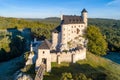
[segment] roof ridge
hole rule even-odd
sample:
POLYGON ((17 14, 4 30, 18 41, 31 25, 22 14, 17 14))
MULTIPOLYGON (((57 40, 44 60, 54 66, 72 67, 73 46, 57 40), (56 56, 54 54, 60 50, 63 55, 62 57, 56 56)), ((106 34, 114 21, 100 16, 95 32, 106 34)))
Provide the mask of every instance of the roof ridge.
POLYGON ((51 47, 51 43, 46 39, 45 38, 46 45, 50 48, 51 47))
POLYGON ((43 43, 39 46, 39 49, 50 49, 51 48, 51 44, 46 38, 43 43))

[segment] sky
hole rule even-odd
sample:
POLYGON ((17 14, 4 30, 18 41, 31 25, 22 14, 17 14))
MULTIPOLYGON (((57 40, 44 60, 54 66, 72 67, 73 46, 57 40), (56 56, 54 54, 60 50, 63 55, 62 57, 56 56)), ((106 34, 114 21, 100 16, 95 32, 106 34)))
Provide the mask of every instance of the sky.
POLYGON ((0 16, 9 17, 26 18, 38 18, 55 17, 60 17, 60 15, 81 15, 81 12, 84 7, 88 12, 88 17, 91 18, 105 18, 116 19, 120 19, 120 0, 0 0, 0 16))

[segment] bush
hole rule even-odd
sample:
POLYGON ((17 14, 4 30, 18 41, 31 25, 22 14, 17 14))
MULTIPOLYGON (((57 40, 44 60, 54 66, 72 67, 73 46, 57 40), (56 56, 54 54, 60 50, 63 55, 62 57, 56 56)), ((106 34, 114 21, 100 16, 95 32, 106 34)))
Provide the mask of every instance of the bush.
POLYGON ((62 74, 61 80, 74 80, 72 78, 72 74, 70 73, 65 73, 67 72, 63 73, 62 74))
POLYGON ((79 73, 74 76, 74 73, 73 75, 70 73, 64 72, 66 73, 62 73, 62 75, 61 80, 93 80, 91 78, 87 78, 85 74, 81 73, 79 73))

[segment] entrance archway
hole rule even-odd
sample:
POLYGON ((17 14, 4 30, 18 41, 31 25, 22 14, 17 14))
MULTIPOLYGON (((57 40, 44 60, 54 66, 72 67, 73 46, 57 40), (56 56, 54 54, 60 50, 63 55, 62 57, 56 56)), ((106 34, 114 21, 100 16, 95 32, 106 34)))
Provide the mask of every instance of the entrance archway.
POLYGON ((46 58, 42 58, 42 63, 45 67, 45 71, 46 71, 47 65, 47 59, 46 58))
POLYGON ((42 64, 45 64, 45 66, 47 62, 46 58, 42 58, 42 64))

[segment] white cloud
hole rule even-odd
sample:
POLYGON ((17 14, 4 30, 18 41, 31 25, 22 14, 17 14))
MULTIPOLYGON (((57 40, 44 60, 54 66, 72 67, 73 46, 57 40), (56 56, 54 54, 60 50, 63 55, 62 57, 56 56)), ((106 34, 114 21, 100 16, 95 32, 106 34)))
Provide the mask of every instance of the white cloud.
POLYGON ((120 0, 113 0, 109 2, 108 1, 107 6, 112 6, 110 5, 116 6, 120 6, 120 0))

